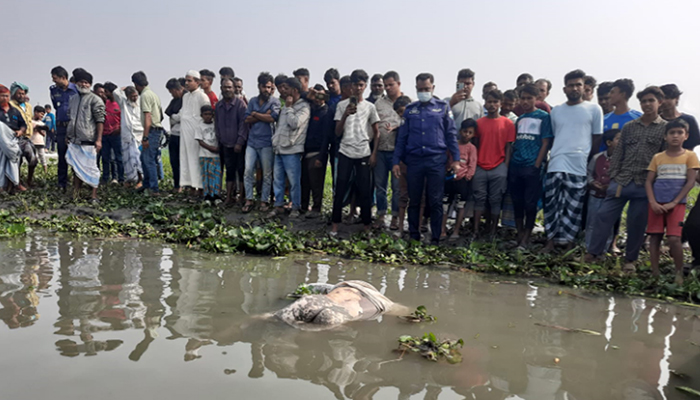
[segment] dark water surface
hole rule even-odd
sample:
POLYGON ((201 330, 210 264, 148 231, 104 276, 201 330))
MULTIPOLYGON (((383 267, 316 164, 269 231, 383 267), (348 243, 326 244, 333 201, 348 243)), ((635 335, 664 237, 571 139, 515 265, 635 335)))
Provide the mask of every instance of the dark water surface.
POLYGON ((687 399, 675 386, 700 387, 700 346, 700 313, 700 309, 674 307, 649 300, 589 295, 590 301, 574 297, 572 289, 492 282, 499 278, 428 268, 395 268, 313 256, 283 259, 202 254, 170 245, 132 241, 102 241, 86 238, 39 236, 0 243, 0 399, 372 399, 687 399), (352 323, 340 330, 302 333, 280 323, 261 321, 254 316, 279 309, 290 302, 283 297, 303 282, 335 282, 350 279, 367 280, 393 300, 413 308, 422 304, 440 320, 432 325, 408 324, 388 315, 378 321, 352 323), (398 335, 428 332, 465 340, 464 361, 457 365, 436 364, 407 353, 400 361, 394 351, 398 335), (534 325, 538 323, 598 331, 600 336, 568 332, 534 325), (688 375, 683 380, 672 371, 688 375))

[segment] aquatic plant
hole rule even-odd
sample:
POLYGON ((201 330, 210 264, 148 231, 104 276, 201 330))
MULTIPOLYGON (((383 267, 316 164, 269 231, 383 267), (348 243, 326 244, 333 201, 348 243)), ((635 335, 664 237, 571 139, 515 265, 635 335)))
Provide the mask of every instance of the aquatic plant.
POLYGON ((405 316, 399 316, 399 318, 409 322, 417 323, 422 322, 436 322, 437 318, 432 315, 428 314, 425 306, 421 305, 416 308, 416 309, 413 313, 405 316))
POLYGON ((464 343, 463 339, 454 340, 446 339, 439 339, 432 332, 426 333, 421 337, 406 335, 400 336, 398 339, 399 345, 397 351, 402 352, 402 356, 407 351, 418 353, 423 357, 432 361, 438 361, 443 359, 452 364, 458 363, 462 361, 462 356, 458 349, 463 347, 464 343))

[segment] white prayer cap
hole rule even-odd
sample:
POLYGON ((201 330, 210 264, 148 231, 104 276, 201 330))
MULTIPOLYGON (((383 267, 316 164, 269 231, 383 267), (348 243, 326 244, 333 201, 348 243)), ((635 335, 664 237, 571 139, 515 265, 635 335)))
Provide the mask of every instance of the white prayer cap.
POLYGON ((189 70, 186 75, 187 76, 192 77, 196 79, 201 79, 200 73, 198 71, 194 70, 189 70))

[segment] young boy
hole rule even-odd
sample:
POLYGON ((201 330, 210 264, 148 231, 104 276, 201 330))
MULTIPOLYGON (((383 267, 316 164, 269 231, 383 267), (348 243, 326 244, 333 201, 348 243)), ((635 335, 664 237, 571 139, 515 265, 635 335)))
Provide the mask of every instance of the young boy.
POLYGON ((194 138, 200 144, 199 155, 199 163, 202 178, 204 201, 213 201, 220 198, 222 172, 221 168, 218 144, 214 124, 214 110, 209 104, 201 107, 202 126, 197 132, 194 138))
MULTIPOLYGON (((462 121, 459 133, 459 147, 461 168, 454 176, 445 183, 445 191, 443 199, 444 212, 442 226, 442 238, 446 237, 447 233, 446 228, 446 224, 450 207, 455 200, 458 212, 457 218, 452 235, 449 237, 449 241, 456 241, 459 237, 459 231, 464 218, 465 205, 471 194, 471 181, 476 170, 477 158, 477 149, 470 141, 476 133, 477 123, 474 119, 470 118, 462 121)), ((452 163, 451 157, 448 157, 448 161, 447 165, 448 171, 452 163)))
MULTIPOLYGON (((46 114, 45 109, 40 106, 34 106, 34 114, 32 123, 33 125, 33 133, 31 140, 35 148, 39 162, 43 167, 45 174, 48 174, 47 163, 45 156, 46 139, 49 128, 43 121, 46 114)), ((27 183, 31 186, 31 181, 27 183)))
POLYGON ((681 119, 677 119, 666 124, 664 138, 668 148, 664 151, 656 154, 649 165, 645 187, 649 203, 649 212, 647 232, 650 236, 650 257, 652 272, 655 276, 659 276, 659 261, 660 245, 665 231, 675 266, 675 282, 680 286, 683 282, 683 251, 681 242, 682 224, 685 216, 686 204, 686 196, 693 187, 700 164, 697 155, 692 151, 682 148, 683 144, 688 138, 689 125, 681 119))
MULTIPOLYGON (((585 238, 586 248, 590 246, 595 226, 598 211, 602 204, 606 196, 607 189, 611 180, 609 172, 610 166, 610 161, 615 149, 619 143, 621 135, 621 130, 617 129, 612 129, 604 132, 602 140, 607 149, 596 154, 591 160, 588 165, 588 184, 589 188, 588 209, 585 238)), ((611 242, 613 237, 611 233, 609 242, 611 242)), ((610 243, 605 247, 610 249, 610 243)))
MULTIPOLYGON (((399 201, 399 208, 396 228, 392 227, 389 228, 397 231, 395 236, 400 237, 403 235, 404 229, 404 223, 409 199, 408 194, 408 186, 406 178, 407 168, 405 164, 401 163, 400 166, 401 170, 401 174, 399 177, 399 190, 400 194, 399 201)), ((402 121, 401 124, 403 124, 403 116, 406 108, 411 102, 410 98, 406 96, 400 96, 394 103, 393 107, 395 112, 398 114, 402 121)), ((398 128, 396 128, 397 133, 398 136, 398 128)))
POLYGON ((477 168, 472 185, 475 199, 474 214, 474 233, 478 236, 480 220, 485 209, 487 200, 490 206, 490 217, 487 223, 489 236, 495 235, 501 211, 502 200, 507 187, 508 164, 510 160, 512 145, 516 138, 514 125, 508 117, 501 116, 499 112, 504 95, 499 90, 493 90, 486 95, 486 107, 488 115, 479 119, 476 135, 478 142, 477 168))
POLYGON ((518 117, 514 112, 515 107, 518 105, 518 96, 516 91, 511 89, 504 92, 503 95, 504 98, 501 105, 500 114, 508 118, 515 124, 518 118, 518 117))
POLYGON ((515 225, 518 233, 517 238, 518 246, 524 248, 528 246, 531 234, 535 224, 538 202, 542 196, 542 166, 549 148, 549 144, 553 136, 550 115, 536 106, 539 89, 535 84, 526 84, 520 88, 520 103, 523 113, 518 119, 516 126, 517 134, 510 163, 510 169, 508 179, 509 192, 513 202, 515 225))

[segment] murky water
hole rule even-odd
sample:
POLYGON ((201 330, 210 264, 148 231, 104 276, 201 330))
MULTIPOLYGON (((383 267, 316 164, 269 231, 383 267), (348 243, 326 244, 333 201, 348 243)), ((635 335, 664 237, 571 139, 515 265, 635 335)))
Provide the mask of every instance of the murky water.
POLYGON ((307 256, 302 260, 210 255, 154 243, 46 237, 38 237, 0 243, 0 399, 332 399, 668 399, 686 398, 675 386, 700 387, 700 348, 690 342, 700 343, 700 310, 661 305, 648 300, 600 296, 586 300, 569 295, 570 289, 493 282, 496 278, 428 268, 395 268, 307 256), (283 297, 302 282, 334 282, 358 278, 372 283, 392 300, 413 308, 422 304, 440 320, 434 325, 415 325, 387 316, 378 321, 352 323, 337 331, 301 332, 280 323, 258 321, 254 316, 279 309, 290 302, 283 297), (459 365, 435 364, 408 353, 401 360, 394 350, 398 335, 428 332, 465 340, 464 361, 459 365), (598 331, 601 336, 572 333, 534 325, 538 323, 598 331), (673 372, 687 374, 683 380, 673 372))

